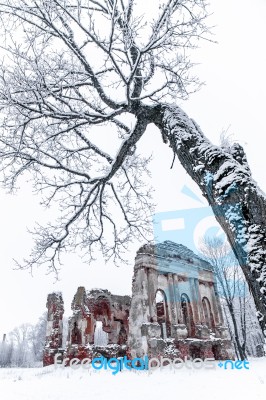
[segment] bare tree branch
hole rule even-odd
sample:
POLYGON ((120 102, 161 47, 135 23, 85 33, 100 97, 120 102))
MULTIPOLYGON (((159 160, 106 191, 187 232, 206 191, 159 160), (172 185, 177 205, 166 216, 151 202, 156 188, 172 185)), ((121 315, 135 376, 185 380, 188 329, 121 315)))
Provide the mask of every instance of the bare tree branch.
POLYGON ((253 180, 243 149, 236 145, 227 148, 212 145, 193 121, 176 105, 177 99, 183 99, 200 87, 200 81, 189 73, 193 65, 189 57, 191 50, 198 45, 199 39, 210 40, 209 31, 205 21, 208 15, 205 0, 161 0, 154 20, 138 11, 138 0, 0 0, 1 44, 3 59, 0 65, 0 103, 1 121, 0 156, 3 185, 14 191, 18 180, 26 173, 31 174, 35 190, 43 195, 43 204, 59 203, 60 218, 44 227, 38 227, 36 246, 25 266, 29 267, 44 263, 55 271, 60 263, 60 254, 68 249, 81 249, 93 258, 92 248, 98 246, 107 258, 111 255, 119 259, 133 238, 142 239, 149 236, 152 207, 150 193, 144 184, 143 175, 148 173, 147 162, 138 155, 138 143, 148 124, 154 123, 161 131, 164 144, 168 143, 186 170, 198 185, 211 206, 218 221, 223 228, 246 277, 257 307, 260 324, 266 336, 266 241, 266 199, 253 180))

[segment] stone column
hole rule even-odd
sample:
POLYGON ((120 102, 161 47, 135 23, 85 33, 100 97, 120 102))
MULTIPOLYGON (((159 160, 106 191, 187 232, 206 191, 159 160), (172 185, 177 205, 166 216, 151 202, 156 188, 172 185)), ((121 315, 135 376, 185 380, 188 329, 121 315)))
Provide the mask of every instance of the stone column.
POLYGON ((154 276, 157 273, 150 268, 148 268, 147 271, 148 291, 148 301, 150 317, 153 321, 157 321, 157 316, 156 311, 154 308, 154 299, 156 290, 155 285, 154 279, 158 278, 154 276))
POLYGON ((212 302, 214 315, 214 319, 215 325, 218 325, 220 322, 220 317, 218 308, 218 304, 217 299, 215 295, 214 287, 213 282, 209 282, 209 284, 211 295, 212 302))
POLYGON ((201 325, 204 320, 204 316, 202 307, 202 303, 200 290, 199 285, 199 280, 196 278, 194 278, 194 285, 197 298, 198 307, 199 315, 199 322, 201 325))
POLYGON ((173 273, 169 273, 167 276, 168 285, 169 295, 169 300, 168 309, 171 323, 173 324, 177 324, 177 320, 176 303, 174 291, 173 273))
POLYGON ((199 301, 198 295, 194 282, 194 278, 189 278, 190 292, 191 290, 192 299, 191 297, 192 308, 194 312, 194 323, 197 324, 200 322, 199 311, 198 303, 199 301))
POLYGON ((62 352, 62 340, 63 322, 62 322, 64 311, 64 304, 61 292, 55 292, 48 295, 47 302, 46 306, 48 310, 47 319, 46 337, 45 344, 43 359, 43 365, 45 366, 50 365, 54 363, 54 358, 55 354, 62 352))
POLYGON ((143 266, 138 266, 134 271, 132 294, 131 304, 129 314, 129 325, 128 340, 127 342, 130 356, 133 358, 137 357, 141 357, 147 353, 148 344, 147 341, 147 333, 142 330, 143 326, 145 329, 150 321, 152 312, 150 299, 149 296, 149 272, 147 268, 143 266))
POLYGON ((213 287, 215 297, 218 311, 219 318, 221 325, 224 325, 224 321, 222 309, 219 296, 218 293, 218 291, 216 282, 214 282, 213 287))
MULTIPOLYGON (((132 294, 134 294, 134 300, 137 304, 138 308, 138 314, 141 311, 144 323, 150 322, 150 319, 152 311, 151 304, 149 296, 149 280, 148 276, 149 272, 148 268, 144 267, 141 267, 136 270, 134 275, 135 277, 134 286, 133 284, 132 294)), ((133 295, 132 298, 133 300, 133 295)))
POLYGON ((182 324, 183 324, 183 316, 181 308, 181 300, 178 283, 178 278, 177 274, 173 274, 174 286, 175 299, 176 307, 177 323, 179 319, 179 323, 182 324))

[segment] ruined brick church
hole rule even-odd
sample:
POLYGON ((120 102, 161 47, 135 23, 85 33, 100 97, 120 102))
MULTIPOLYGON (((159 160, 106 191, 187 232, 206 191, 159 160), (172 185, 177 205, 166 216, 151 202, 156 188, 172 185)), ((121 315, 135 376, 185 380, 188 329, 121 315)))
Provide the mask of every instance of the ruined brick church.
POLYGON ((66 348, 62 348, 62 343, 64 303, 61 293, 52 293, 48 295, 47 303, 48 313, 46 341, 43 361, 45 366, 53 363, 55 354, 60 353, 62 357, 70 359, 74 357, 81 359, 101 354, 106 357, 116 357, 126 355, 131 358, 147 356, 151 357, 186 358, 199 358, 213 357, 217 359, 229 359, 234 357, 227 329, 225 325, 212 266, 183 245, 167 241, 155 245, 144 245, 138 250, 135 260, 134 272, 132 286, 132 297, 111 294, 108 290, 98 289, 86 291, 84 287, 79 287, 72 302, 73 315, 69 319, 68 333, 66 348))

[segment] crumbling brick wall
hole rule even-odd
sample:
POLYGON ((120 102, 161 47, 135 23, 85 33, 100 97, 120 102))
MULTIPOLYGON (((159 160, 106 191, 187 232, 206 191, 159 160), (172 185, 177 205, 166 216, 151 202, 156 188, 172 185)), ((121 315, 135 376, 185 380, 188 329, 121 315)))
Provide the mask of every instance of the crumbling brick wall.
POLYGON ((43 358, 43 362, 44 366, 50 365, 54 363, 54 358, 55 354, 59 353, 63 354, 62 343, 63 324, 64 304, 61 292, 55 292, 48 295, 47 302, 46 306, 48 310, 47 319, 46 338, 43 358))

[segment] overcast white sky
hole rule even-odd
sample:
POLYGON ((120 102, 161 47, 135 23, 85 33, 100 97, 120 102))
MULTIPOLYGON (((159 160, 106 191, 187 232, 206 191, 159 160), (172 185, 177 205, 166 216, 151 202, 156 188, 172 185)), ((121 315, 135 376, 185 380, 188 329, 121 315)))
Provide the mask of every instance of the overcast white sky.
MULTIPOLYGON (((210 19, 210 23, 217 26, 213 29, 218 44, 205 43, 195 54, 195 60, 202 64, 194 70, 206 84, 199 92, 181 104, 187 113, 196 120, 206 134, 213 142, 218 143, 220 133, 226 129, 245 148, 254 178, 265 192, 266 191, 265 172, 265 152, 264 147, 266 130, 265 126, 266 82, 265 76, 266 66, 265 40, 266 36, 266 0, 210 0, 211 8, 214 14, 210 19)), ((35 270, 33 277, 26 271, 13 270, 14 266, 13 258, 20 259, 28 253, 32 244, 32 239, 26 228, 32 228, 35 222, 46 222, 52 210, 44 211, 39 204, 40 199, 32 195, 30 183, 23 185, 17 195, 8 195, 1 189, 0 194, 0 260, 1 264, 0 285, 0 335, 25 322, 35 322, 45 309, 47 294, 55 290, 62 290, 65 301, 66 314, 70 315, 70 303, 78 286, 82 285, 89 289, 96 287, 106 288, 116 294, 130 294, 135 252, 141 244, 136 244, 129 255, 132 261, 130 266, 115 267, 111 264, 105 265, 100 256, 95 264, 87 265, 75 254, 68 255, 65 259, 65 264, 60 274, 60 281, 56 282, 53 275, 46 275, 44 269, 35 270)), ((151 164, 152 182, 155 189, 155 200, 157 204, 157 211, 171 211, 204 206, 200 202, 192 199, 181 192, 184 185, 193 190, 204 203, 199 191, 176 161, 173 170, 169 169, 172 162, 172 155, 167 146, 163 144, 160 135, 151 125, 141 141, 145 154, 153 153, 153 160, 151 164)), ((144 2, 152 7, 152 0, 144 2)))

